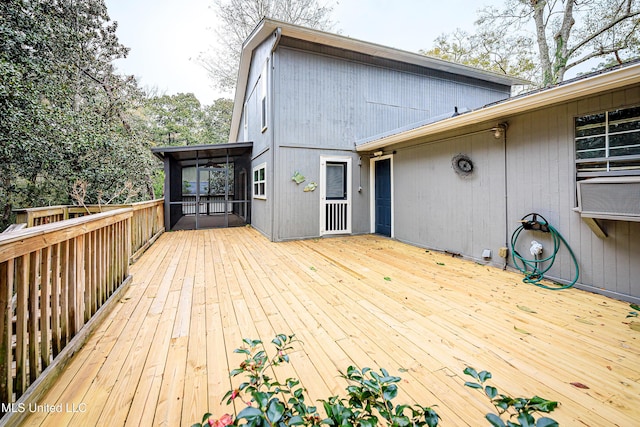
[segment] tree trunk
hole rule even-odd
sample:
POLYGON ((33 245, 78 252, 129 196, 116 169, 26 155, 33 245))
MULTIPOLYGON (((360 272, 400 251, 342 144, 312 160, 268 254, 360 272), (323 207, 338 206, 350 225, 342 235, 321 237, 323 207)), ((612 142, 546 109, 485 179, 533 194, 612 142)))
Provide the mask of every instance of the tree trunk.
POLYGON ((575 22, 573 15, 574 0, 566 1, 563 17, 562 26, 554 37, 555 43, 555 53, 552 78, 549 82, 545 81, 545 84, 554 84, 563 80, 567 67, 567 63, 570 55, 568 45, 571 30, 575 22))
POLYGON ((546 37, 544 17, 544 13, 547 2, 546 0, 530 0, 530 3, 533 10, 533 14, 536 30, 536 36, 540 58, 540 64, 543 76, 543 83, 545 86, 550 84, 553 79, 553 75, 552 64, 549 53, 549 48, 546 37))

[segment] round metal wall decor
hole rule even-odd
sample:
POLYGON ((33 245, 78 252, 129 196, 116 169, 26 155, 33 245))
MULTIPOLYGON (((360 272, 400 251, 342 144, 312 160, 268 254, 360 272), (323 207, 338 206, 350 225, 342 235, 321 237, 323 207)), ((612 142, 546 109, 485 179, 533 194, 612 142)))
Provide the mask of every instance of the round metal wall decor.
POLYGON ((468 156, 463 154, 460 154, 453 157, 452 162, 452 166, 454 170, 458 175, 463 176, 467 176, 472 173, 474 168, 472 160, 468 156))

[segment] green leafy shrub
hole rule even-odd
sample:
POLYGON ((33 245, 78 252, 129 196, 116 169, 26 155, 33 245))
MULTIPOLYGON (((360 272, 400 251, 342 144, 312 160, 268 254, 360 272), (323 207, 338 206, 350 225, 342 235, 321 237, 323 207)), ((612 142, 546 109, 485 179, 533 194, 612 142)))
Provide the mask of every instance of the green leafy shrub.
POLYGON ((209 413, 204 414, 201 424, 195 424, 191 427, 215 426, 219 427, 230 426, 281 427, 298 425, 311 426, 320 425, 373 427, 378 425, 397 426, 423 426, 434 427, 438 425, 439 417, 433 409, 419 405, 393 405, 392 400, 397 397, 400 377, 392 376, 384 369, 377 372, 367 368, 359 369, 352 366, 347 369, 346 373, 340 372, 340 376, 348 382, 346 398, 335 396, 320 401, 326 414, 320 414, 317 407, 306 403, 305 398, 305 390, 296 378, 289 378, 281 383, 267 374, 274 368, 289 361, 288 352, 298 340, 292 335, 279 334, 271 341, 275 348, 275 354, 270 358, 262 348, 262 342, 258 340, 243 339, 244 346, 234 351, 246 356, 238 368, 231 371, 232 378, 243 374, 247 381, 241 383, 237 389, 231 390, 222 398, 229 404, 237 400, 243 402, 243 408, 234 417, 226 413, 217 420, 209 413))
POLYGON ((485 382, 492 377, 491 373, 486 371, 477 372, 474 368, 468 367, 462 372, 474 378, 477 382, 465 382, 465 386, 483 391, 497 410, 498 414, 488 413, 485 417, 493 427, 557 427, 559 424, 553 419, 546 417, 542 417, 536 420, 533 414, 537 412, 550 413, 558 406, 558 402, 552 401, 536 396, 529 398, 514 398, 499 393, 495 387, 489 385, 485 385, 485 382), (506 422, 501 418, 506 415, 509 419, 506 422), (514 417, 517 422, 511 421, 514 417))

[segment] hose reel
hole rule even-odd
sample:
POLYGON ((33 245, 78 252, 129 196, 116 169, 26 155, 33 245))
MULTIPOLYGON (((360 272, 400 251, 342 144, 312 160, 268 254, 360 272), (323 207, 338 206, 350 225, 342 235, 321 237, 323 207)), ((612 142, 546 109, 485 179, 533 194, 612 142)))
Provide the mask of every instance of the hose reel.
POLYGON ((579 275, 579 267, 575 255, 564 238, 542 215, 535 213, 531 213, 524 216, 520 221, 520 225, 511 236, 512 257, 514 264, 525 276, 523 283, 533 284, 542 288, 552 290, 558 290, 570 288, 577 282, 579 275), (570 283, 565 285, 551 286, 540 283, 544 278, 544 274, 550 270, 561 247, 561 242, 567 248, 575 266, 575 275, 573 279, 570 283), (529 250, 533 258, 524 258, 516 249, 517 242, 523 231, 547 234, 550 234, 553 244, 553 249, 550 255, 546 257, 541 256, 544 251, 543 245, 536 240, 531 240, 531 245, 529 250))

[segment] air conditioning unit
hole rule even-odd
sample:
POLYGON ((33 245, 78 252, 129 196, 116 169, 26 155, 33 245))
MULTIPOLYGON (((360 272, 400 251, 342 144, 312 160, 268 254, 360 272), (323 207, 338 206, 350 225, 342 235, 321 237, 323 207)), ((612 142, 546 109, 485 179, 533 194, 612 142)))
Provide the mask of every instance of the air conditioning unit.
POLYGON ((578 181, 577 186, 578 206, 577 210, 583 217, 590 218, 615 220, 630 221, 640 221, 640 176, 635 177, 617 177, 595 178, 578 181))

